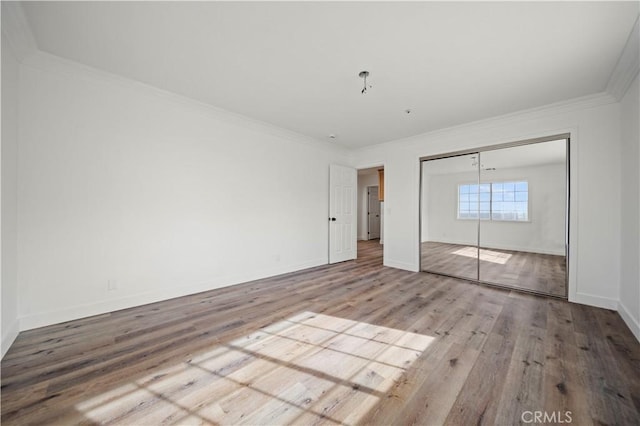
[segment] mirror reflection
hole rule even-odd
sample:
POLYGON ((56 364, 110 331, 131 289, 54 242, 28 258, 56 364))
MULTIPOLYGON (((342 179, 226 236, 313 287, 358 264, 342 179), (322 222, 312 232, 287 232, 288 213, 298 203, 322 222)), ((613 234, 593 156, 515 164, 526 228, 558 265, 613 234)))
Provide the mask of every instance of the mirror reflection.
POLYGON ((478 280, 478 210, 480 199, 484 200, 479 183, 479 170, 478 153, 460 156, 426 161, 422 163, 422 210, 421 242, 422 270, 463 278, 478 280))
POLYGON ((560 296, 566 296, 566 274, 565 239, 567 181, 566 174, 566 139, 484 152, 480 153, 480 180, 490 193, 489 215, 480 220, 480 280, 560 296))
POLYGON ((422 165, 421 230, 421 269, 426 271, 557 296, 566 297, 567 291, 566 257, 567 237, 567 139, 492 150, 460 156, 424 161, 422 165))

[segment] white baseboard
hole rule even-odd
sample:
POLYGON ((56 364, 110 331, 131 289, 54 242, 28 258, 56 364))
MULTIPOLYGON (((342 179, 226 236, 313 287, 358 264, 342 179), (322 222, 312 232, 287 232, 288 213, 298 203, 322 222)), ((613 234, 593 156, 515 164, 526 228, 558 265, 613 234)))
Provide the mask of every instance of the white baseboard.
POLYGON ((619 302, 617 299, 608 298, 589 294, 581 293, 577 293, 574 295, 569 295, 569 301, 574 303, 578 303, 601 308, 613 310, 617 310, 619 302))
POLYGON ((15 340, 19 333, 19 322, 16 318, 12 323, 7 332, 2 336, 1 345, 1 354, 0 358, 3 358, 15 340))
POLYGON ((398 269, 405 270, 413 272, 419 272, 419 267, 414 264, 398 261, 390 259, 384 259, 384 266, 390 267, 398 269))
POLYGON ((473 242, 461 240, 449 239, 430 239, 426 241, 422 241, 422 243, 431 242, 449 244, 462 245, 466 245, 475 246, 477 242, 473 241, 473 242))
POLYGON ((633 316, 622 302, 619 302, 618 307, 618 312, 623 320, 629 328, 638 341, 640 342, 640 321, 636 318, 633 317, 633 316))
MULTIPOLYGON (((219 278, 215 280, 186 287, 168 289, 127 296, 115 299, 94 303, 79 305, 59 310, 35 313, 23 316, 19 320, 19 330, 23 331, 82 318, 109 313, 115 311, 157 302, 207 291, 260 279, 267 278, 282 274, 327 264, 327 258, 321 258, 297 264, 268 269, 253 273, 219 278)), ((3 339, 3 350, 5 348, 3 339)))
MULTIPOLYGON (((550 250, 545 248, 533 247, 528 247, 512 245, 500 245, 488 243, 482 243, 482 248, 523 252, 543 254, 563 256, 566 254, 563 250, 550 250)), ((475 247, 476 243, 474 240, 473 242, 458 240, 446 240, 432 239, 428 242, 444 243, 446 244, 467 245, 475 247)))
POLYGON ((490 244, 483 244, 481 248, 486 248, 498 250, 503 250, 533 253, 551 255, 561 256, 565 256, 565 250, 551 250, 543 248, 532 247, 512 246, 502 246, 498 247, 490 244))

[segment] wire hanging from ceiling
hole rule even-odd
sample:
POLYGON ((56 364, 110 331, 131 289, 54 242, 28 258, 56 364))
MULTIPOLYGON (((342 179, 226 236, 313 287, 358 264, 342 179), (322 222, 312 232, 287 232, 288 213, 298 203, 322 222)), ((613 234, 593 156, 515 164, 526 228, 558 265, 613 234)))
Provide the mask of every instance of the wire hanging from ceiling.
POLYGON ((361 92, 361 94, 366 94, 368 88, 372 88, 372 86, 371 85, 367 85, 367 77, 369 76, 369 72, 367 71, 362 71, 359 73, 359 77, 363 78, 364 82, 363 88, 361 92))

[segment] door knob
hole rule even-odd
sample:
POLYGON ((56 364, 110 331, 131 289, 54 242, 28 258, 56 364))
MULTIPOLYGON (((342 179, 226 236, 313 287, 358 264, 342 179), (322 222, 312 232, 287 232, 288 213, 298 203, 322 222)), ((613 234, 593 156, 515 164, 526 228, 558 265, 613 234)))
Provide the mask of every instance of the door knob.
POLYGON ((336 221, 336 218, 334 217, 329 218, 330 221, 336 221))

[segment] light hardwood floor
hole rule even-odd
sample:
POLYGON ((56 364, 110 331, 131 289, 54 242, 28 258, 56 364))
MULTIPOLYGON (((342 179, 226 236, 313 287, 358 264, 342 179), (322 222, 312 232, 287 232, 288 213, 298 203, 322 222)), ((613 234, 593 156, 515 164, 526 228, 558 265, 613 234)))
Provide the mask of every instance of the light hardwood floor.
POLYGON ((576 424, 636 425, 640 416, 640 346, 615 312, 491 288, 430 274, 408 272, 381 266, 381 247, 376 241, 359 243, 360 257, 355 261, 321 267, 21 333, 2 362, 2 425, 97 424, 155 425, 160 424, 422 424, 427 425, 518 424, 539 410, 576 424))
MULTIPOLYGON (((505 250, 489 248, 481 248, 479 253, 480 259, 480 280, 492 283, 539 292, 562 297, 566 297, 566 261, 564 256, 505 250)), ((434 242, 422 243, 421 266, 422 270, 458 276, 471 279, 478 279, 477 248, 472 246, 434 242)))

